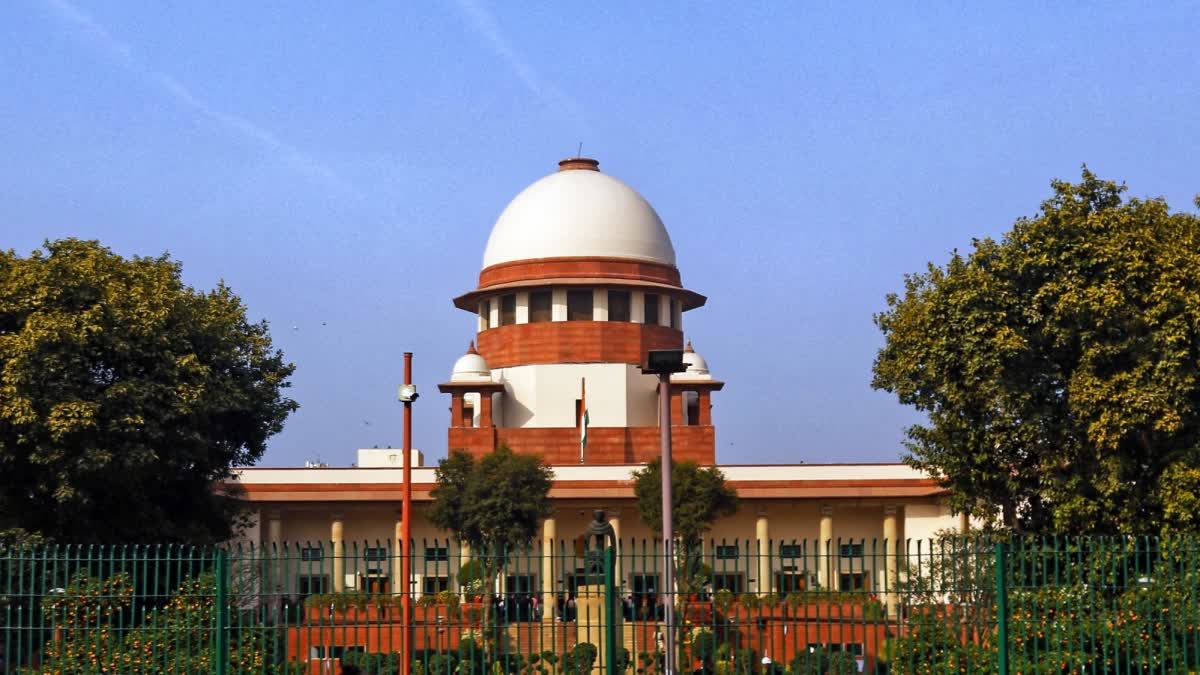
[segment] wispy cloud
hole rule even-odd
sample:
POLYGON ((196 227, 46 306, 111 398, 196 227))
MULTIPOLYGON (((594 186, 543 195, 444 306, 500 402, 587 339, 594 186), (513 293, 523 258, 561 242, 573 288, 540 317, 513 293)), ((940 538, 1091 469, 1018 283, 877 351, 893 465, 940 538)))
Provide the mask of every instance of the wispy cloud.
POLYGON ((218 109, 200 98, 195 92, 169 73, 151 67, 137 59, 131 45, 117 38, 104 26, 69 0, 43 0, 45 5, 62 21, 76 28, 108 56, 126 68, 146 78, 177 103, 263 147, 285 161, 289 166, 334 190, 346 194, 357 194, 356 190, 335 171, 314 157, 281 139, 274 133, 241 116, 218 109))
POLYGON ((477 0, 455 0, 455 4, 472 29, 487 41, 494 52, 504 60, 523 85, 546 106, 564 113, 570 120, 579 124, 586 130, 588 124, 581 105, 571 96, 551 82, 542 77, 538 72, 512 45, 489 10, 477 0))

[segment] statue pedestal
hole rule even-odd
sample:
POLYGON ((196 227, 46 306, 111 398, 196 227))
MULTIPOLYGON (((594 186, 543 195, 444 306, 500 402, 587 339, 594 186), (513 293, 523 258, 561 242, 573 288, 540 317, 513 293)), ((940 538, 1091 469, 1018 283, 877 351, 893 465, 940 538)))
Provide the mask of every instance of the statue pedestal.
MULTIPOLYGON (((578 587, 576 601, 576 643, 589 643, 596 647, 597 655, 591 671, 594 675, 599 675, 604 672, 604 665, 608 636, 606 628, 610 612, 617 612, 613 614, 614 621, 620 617, 615 607, 608 607, 605 602, 605 587, 602 583, 593 585, 582 585, 578 587)), ((614 603, 620 601, 614 596, 614 603)), ((617 636, 621 635, 618 627, 617 636)))

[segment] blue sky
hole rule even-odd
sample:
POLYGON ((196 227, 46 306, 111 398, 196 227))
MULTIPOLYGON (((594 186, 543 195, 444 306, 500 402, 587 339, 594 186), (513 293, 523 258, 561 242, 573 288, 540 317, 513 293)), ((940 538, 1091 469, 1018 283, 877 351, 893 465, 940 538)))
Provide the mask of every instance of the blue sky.
POLYGON ((489 227, 510 198, 584 143, 584 151, 651 200, 671 231, 685 285, 709 296, 708 306, 687 315, 686 332, 727 387, 714 398, 720 462, 893 461, 901 451, 902 429, 917 418, 887 394, 869 389, 870 365, 882 340, 871 319, 904 276, 1036 211, 1053 177, 1076 179, 1084 162, 1103 177, 1126 181, 1135 195, 1164 197, 1182 211, 1199 191, 1200 9, 1182 4, 922 3, 922 8, 842 3, 506 3, 465 0, 426 3, 164 2, 19 0, 0 4, 0 245, 27 252, 49 237, 96 237, 123 254, 171 254, 183 262, 188 283, 207 289, 223 278, 246 300, 251 317, 269 320, 277 343, 297 366, 292 394, 303 406, 271 444, 264 465, 296 465, 315 455, 339 466, 353 462, 353 448, 399 443, 401 351, 415 351, 416 380, 426 395, 416 404, 415 444, 434 459, 445 454, 448 401, 435 391, 472 336, 474 318, 450 305, 450 298, 474 286, 489 227))

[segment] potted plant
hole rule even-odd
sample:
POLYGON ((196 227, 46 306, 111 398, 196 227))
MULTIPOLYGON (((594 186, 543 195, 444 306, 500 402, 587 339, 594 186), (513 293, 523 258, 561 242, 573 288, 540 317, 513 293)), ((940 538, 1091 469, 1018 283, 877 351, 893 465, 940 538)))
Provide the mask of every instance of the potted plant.
POLYGON ((763 616, 777 616, 776 610, 781 607, 781 599, 776 593, 768 593, 760 597, 759 601, 763 616))
POLYGON ((484 600, 488 572, 484 564, 479 560, 469 560, 461 565, 457 577, 459 586, 468 602, 480 602, 484 600))
POLYGON ((862 592, 829 592, 809 591, 789 595, 787 602, 792 608, 794 616, 800 619, 821 620, 860 619, 864 617, 864 608, 874 597, 862 592))
POLYGON ((356 591, 316 594, 305 599, 307 618, 311 621, 356 622, 379 621, 386 613, 380 597, 356 591))
POLYGON ((719 589, 713 595, 713 604, 723 615, 727 615, 734 602, 735 598, 734 594, 728 589, 719 589))
MULTIPOLYGON (((445 617, 445 610, 435 595, 426 594, 421 596, 416 602, 416 610, 414 614, 414 620, 426 623, 436 623, 445 617)), ((397 596, 397 603, 401 601, 401 596, 397 596)))

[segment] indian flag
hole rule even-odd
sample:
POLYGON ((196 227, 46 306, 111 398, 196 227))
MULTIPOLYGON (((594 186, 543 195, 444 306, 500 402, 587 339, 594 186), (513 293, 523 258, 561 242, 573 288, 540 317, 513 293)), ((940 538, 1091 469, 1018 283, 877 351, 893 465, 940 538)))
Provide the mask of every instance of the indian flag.
POLYGON ((580 463, 584 464, 584 453, 587 446, 587 431, 589 424, 589 415, 586 400, 586 379, 581 379, 581 400, 580 431, 580 463))

